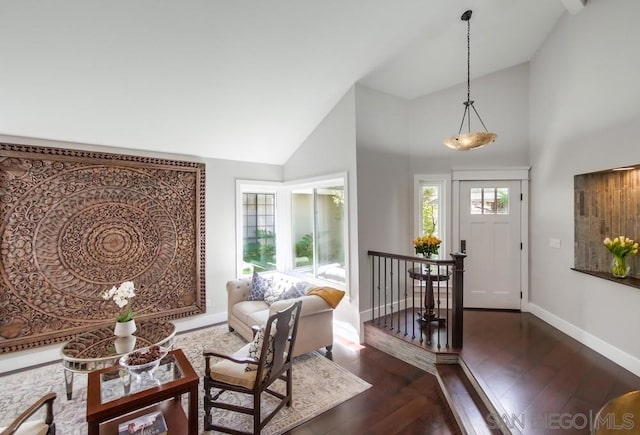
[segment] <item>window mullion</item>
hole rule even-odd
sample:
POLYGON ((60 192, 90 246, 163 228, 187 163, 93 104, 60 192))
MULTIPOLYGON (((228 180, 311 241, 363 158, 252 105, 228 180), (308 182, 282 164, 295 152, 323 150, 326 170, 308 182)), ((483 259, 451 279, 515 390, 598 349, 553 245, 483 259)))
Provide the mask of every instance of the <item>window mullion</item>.
POLYGON ((312 227, 313 249, 313 260, 312 264, 313 270, 313 276, 316 277, 318 276, 318 239, 317 235, 318 221, 318 202, 317 189, 313 189, 313 220, 312 227))

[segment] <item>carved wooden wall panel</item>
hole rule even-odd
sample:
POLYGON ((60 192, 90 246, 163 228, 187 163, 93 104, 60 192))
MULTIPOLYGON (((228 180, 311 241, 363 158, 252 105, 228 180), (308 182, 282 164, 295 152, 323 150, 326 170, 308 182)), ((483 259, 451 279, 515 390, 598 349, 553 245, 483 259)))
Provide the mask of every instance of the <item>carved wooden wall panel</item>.
POLYGON ((74 334, 94 328, 98 324, 113 323, 118 309, 115 304, 100 297, 101 292, 124 281, 133 281, 138 291, 132 306, 138 318, 157 318, 170 319, 203 313, 206 308, 204 273, 204 197, 205 169, 203 163, 0 143, 0 253, 2 261, 0 281, 0 353, 9 352, 67 340, 74 334))

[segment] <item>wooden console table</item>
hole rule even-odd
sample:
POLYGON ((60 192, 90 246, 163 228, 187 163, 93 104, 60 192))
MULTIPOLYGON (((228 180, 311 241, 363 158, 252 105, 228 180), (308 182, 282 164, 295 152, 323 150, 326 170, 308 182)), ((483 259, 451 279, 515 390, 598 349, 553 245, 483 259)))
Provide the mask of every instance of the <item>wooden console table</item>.
MULTIPOLYGON (((421 267, 413 268, 408 270, 408 274, 410 278, 424 282, 426 282, 426 289, 424 297, 424 305, 425 311, 420 319, 423 322, 429 323, 433 322, 444 323, 445 319, 438 316, 434 297, 433 282, 448 281, 450 275, 433 272, 429 266, 421 266, 421 267)), ((439 266, 436 266, 439 271, 439 266)))

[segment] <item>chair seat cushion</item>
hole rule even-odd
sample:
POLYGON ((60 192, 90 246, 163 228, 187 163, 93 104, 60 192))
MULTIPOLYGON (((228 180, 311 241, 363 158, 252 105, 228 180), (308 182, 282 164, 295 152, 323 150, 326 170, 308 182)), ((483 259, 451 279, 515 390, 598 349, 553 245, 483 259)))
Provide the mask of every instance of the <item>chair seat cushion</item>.
MULTIPOLYGON (((214 380, 225 383, 239 386, 247 388, 253 388, 256 380, 257 371, 245 371, 247 364, 239 364, 229 360, 223 359, 210 367, 209 376, 214 380)), ((249 343, 234 353, 233 356, 239 358, 244 358, 248 356, 249 352, 250 343, 249 343)))
MULTIPOLYGON (((17 435, 46 435, 49 428, 49 426, 42 421, 27 421, 22 424, 14 434, 17 435)), ((0 433, 4 431, 7 427, 0 427, 0 433)))

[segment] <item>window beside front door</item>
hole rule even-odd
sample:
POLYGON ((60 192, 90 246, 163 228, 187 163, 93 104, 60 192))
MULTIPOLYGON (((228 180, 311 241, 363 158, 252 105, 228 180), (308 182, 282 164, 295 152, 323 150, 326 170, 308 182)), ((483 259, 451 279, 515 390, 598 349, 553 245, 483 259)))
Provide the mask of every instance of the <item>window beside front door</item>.
POLYGON ((442 241, 436 259, 448 259, 448 234, 447 217, 448 191, 447 187, 450 182, 448 176, 442 175, 415 175, 416 201, 415 210, 415 232, 413 237, 426 235, 430 234, 438 238, 442 241))

